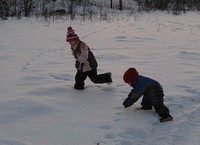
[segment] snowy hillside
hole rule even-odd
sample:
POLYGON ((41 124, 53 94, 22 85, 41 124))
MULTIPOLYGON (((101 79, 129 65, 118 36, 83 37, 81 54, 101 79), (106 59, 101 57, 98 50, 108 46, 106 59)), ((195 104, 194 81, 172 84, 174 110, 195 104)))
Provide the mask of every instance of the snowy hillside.
POLYGON ((54 22, 49 25, 45 25, 43 20, 26 19, 20 20, 12 20, 0 21, 0 116, 0 145, 114 145, 200 145, 200 123, 200 47, 200 21, 198 13, 191 13, 179 16, 174 16, 157 12, 150 14, 140 14, 131 17, 121 16, 108 22, 102 21, 91 22, 75 21, 54 22), (156 79, 162 84, 165 92, 165 102, 174 118, 174 121, 164 123, 160 123, 158 115, 153 111, 136 111, 135 107, 140 106, 140 100, 128 109, 123 108, 122 103, 127 96, 131 88, 123 82, 122 77, 125 70, 130 67, 136 67, 140 74, 156 79), (70 46, 65 42, 66 28, 71 24, 81 39, 89 45, 96 57, 99 64, 98 73, 108 72, 112 71, 113 84, 94 85, 88 78, 86 84, 86 89, 82 91, 73 90, 75 72, 74 63, 74 59, 71 54, 70 46))

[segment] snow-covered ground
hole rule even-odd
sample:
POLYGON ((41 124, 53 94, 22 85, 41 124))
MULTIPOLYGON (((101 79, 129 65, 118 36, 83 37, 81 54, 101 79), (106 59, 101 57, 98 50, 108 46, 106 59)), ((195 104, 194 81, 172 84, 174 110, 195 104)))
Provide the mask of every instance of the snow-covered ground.
POLYGON ((198 13, 189 13, 184 15, 178 16, 156 12, 151 14, 140 14, 130 17, 126 16, 115 18, 109 21, 72 21, 53 22, 47 26, 43 20, 26 19, 20 20, 12 20, 0 21, 0 145, 114 145, 200 145, 200 139, 200 52, 200 21, 198 13), (135 107, 140 105, 140 100, 130 108, 124 109, 122 103, 127 96, 131 88, 123 82, 122 77, 125 70, 130 67, 136 67, 140 74, 156 79, 162 84, 165 92, 165 102, 174 118, 171 122, 160 123, 158 115, 153 111, 136 111, 135 107), (66 29, 70 24, 75 30, 79 37, 90 46, 97 59, 99 64, 98 73, 112 72, 113 82, 111 85, 104 84, 98 85, 91 83, 89 79, 86 80, 86 89, 82 91, 73 90, 75 70, 74 65, 74 59, 71 54, 70 47, 65 41, 66 29))

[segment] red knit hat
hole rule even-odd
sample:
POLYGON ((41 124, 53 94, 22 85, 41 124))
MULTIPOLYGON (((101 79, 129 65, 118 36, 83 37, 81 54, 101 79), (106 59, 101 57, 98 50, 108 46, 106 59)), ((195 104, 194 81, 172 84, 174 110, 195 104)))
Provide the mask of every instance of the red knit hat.
POLYGON ((69 42, 76 40, 79 40, 79 36, 78 38, 77 34, 75 34, 75 32, 72 27, 68 27, 67 32, 67 34, 66 41, 69 42))
POLYGON ((128 83, 135 84, 138 78, 139 74, 135 68, 129 68, 124 74, 123 78, 125 83, 128 83))

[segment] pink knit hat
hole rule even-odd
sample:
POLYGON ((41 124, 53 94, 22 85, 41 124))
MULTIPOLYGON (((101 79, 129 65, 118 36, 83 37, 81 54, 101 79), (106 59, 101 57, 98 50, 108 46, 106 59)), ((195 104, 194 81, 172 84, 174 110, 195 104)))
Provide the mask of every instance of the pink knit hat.
POLYGON ((79 40, 79 36, 78 38, 77 34, 75 34, 75 32, 72 27, 68 27, 67 32, 66 41, 69 42, 76 40, 79 40))
POLYGON ((129 68, 124 74, 123 78, 125 83, 128 83, 135 84, 138 78, 139 74, 135 68, 129 68))

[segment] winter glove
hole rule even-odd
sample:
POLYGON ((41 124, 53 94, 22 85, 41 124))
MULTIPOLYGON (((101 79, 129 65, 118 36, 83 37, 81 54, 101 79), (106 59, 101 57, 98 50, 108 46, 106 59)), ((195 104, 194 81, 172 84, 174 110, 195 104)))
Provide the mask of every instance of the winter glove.
POLYGON ((134 100, 129 97, 127 97, 123 103, 124 107, 127 108, 134 104, 134 100))
POLYGON ((78 69, 80 65, 80 63, 81 62, 77 61, 75 63, 75 68, 78 69))

